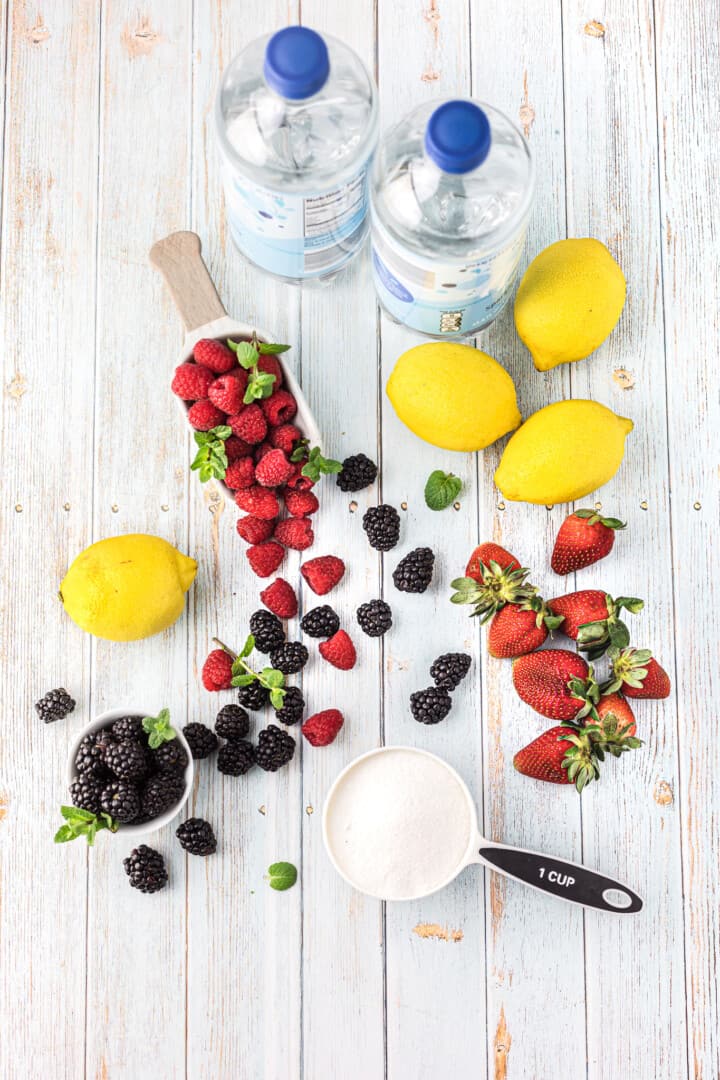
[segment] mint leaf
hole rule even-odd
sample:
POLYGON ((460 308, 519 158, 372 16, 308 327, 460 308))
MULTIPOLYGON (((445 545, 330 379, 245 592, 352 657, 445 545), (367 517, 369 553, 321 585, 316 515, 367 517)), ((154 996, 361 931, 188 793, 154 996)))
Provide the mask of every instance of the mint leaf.
POLYGON ((228 346, 236 355, 238 362, 243 368, 247 369, 256 366, 259 354, 253 345, 248 342, 242 342, 236 343, 228 340, 228 346))
POLYGON ((66 819, 66 823, 58 829, 54 837, 54 843, 63 843, 71 841, 81 836, 85 836, 87 843, 92 846, 97 832, 104 829, 114 832, 118 830, 118 824, 108 815, 104 813, 99 817, 85 810, 70 806, 61 806, 61 815, 66 819))
POLYGON ((271 343, 265 343, 259 342, 257 348, 260 354, 265 355, 275 355, 283 353, 289 350, 291 347, 290 345, 271 343))
POLYGON ((160 711, 157 717, 145 717, 142 721, 143 730, 148 734, 148 744, 151 749, 156 749, 166 742, 174 740, 177 734, 175 730, 170 724, 170 714, 169 709, 165 708, 160 711))
POLYGON ((290 459, 297 462, 307 455, 307 461, 301 471, 302 475, 316 482, 323 474, 338 474, 342 469, 342 463, 333 459, 324 458, 319 447, 314 447, 307 453, 301 453, 301 449, 306 451, 306 447, 297 447, 290 459))
POLYGON ((292 887, 297 882, 297 870, 295 866, 288 862, 278 862, 270 865, 268 869, 268 879, 270 887, 278 891, 284 891, 292 887))
POLYGON ((309 442, 310 441, 304 438, 299 440, 298 440, 294 448, 290 457, 291 462, 295 463, 304 460, 308 457, 309 449, 308 451, 309 442))
POLYGON ((60 827, 57 831, 54 837, 54 843, 64 843, 75 839, 77 835, 70 826, 66 824, 60 827))
POLYGON ((240 658, 244 658, 251 654, 255 646, 255 640, 254 635, 250 634, 247 639, 239 655, 240 658))
POLYGON ((453 503, 462 489, 462 480, 451 473, 446 473, 440 469, 431 473, 426 483, 424 492, 426 504, 431 510, 438 511, 445 509, 453 503))
POLYGON ((231 679, 231 685, 234 687, 244 687, 249 685, 255 681, 255 674, 243 674, 235 676, 231 679))
POLYGON ((286 689, 275 688, 270 691, 270 702, 273 708, 277 710, 283 708, 286 693, 286 689))

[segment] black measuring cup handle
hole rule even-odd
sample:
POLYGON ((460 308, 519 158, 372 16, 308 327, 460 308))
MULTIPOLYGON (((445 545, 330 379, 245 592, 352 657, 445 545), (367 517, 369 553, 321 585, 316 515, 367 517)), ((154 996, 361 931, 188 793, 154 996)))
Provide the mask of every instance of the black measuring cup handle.
POLYGON ((484 840, 478 850, 479 859, 499 872, 535 888, 570 902, 603 911, 621 914, 631 914, 639 912, 643 906, 643 900, 626 885, 605 876, 584 866, 535 852, 494 843, 484 840))

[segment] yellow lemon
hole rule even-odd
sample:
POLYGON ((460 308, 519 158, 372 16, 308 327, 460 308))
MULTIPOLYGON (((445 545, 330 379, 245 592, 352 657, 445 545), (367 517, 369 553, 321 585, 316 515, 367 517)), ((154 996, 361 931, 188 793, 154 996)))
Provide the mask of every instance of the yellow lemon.
POLYGON ((194 581, 197 569, 196 561, 184 555, 166 541, 156 536, 141 534, 130 534, 102 540, 88 547, 73 561, 60 586, 60 596, 68 614, 78 626, 95 636, 114 641, 127 641, 145 638, 160 632, 175 622, 183 610, 185 595, 194 581))
POLYGON ((617 415, 601 404, 588 400, 566 400, 546 406, 530 416, 508 442, 495 475, 495 482, 506 499, 547 505, 571 501, 596 490, 615 475, 623 459, 625 438, 633 428, 633 421, 617 415))
POLYGON ((544 371, 563 363, 576 361, 587 357, 607 338, 617 323, 625 303, 626 285, 622 271, 604 244, 594 238, 560 240, 545 249, 530 263, 522 279, 515 298, 514 313, 517 332, 531 353, 536 369, 544 371))
POLYGON ((521 417, 517 407, 515 387, 511 377, 493 358, 469 345, 446 342, 431 342, 409 349, 399 357, 387 383, 387 394, 400 420, 424 441, 449 450, 472 451, 486 447, 521 424, 521 417))

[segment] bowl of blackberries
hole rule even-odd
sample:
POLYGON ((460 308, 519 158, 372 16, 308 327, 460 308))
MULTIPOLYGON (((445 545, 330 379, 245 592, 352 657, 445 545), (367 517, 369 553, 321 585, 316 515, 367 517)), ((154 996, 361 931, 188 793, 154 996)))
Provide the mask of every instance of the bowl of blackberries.
POLYGON ((171 725, 169 709, 162 709, 156 717, 142 711, 124 708, 105 712, 83 728, 71 746, 68 763, 69 801, 61 809, 63 823, 54 838, 59 844, 83 836, 92 845, 97 832, 105 829, 134 835, 154 831, 167 824, 179 814, 191 791, 194 773, 192 753, 183 733, 171 725))

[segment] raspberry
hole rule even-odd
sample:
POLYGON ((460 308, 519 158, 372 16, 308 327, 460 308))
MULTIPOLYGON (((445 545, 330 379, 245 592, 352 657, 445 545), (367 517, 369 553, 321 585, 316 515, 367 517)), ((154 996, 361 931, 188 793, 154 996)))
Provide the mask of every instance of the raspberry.
POLYGON ((275 392, 283 385, 283 376, 281 364, 275 355, 268 354, 261 354, 257 364, 258 371, 271 374, 275 376, 275 382, 273 385, 273 392, 275 392))
POLYGON ((260 577, 269 577, 275 572, 282 562, 285 556, 285 549, 279 544, 273 541, 269 541, 249 547, 246 551, 246 555, 255 574, 260 577))
POLYGON ((276 526, 274 533, 274 538, 286 547, 299 551, 306 550, 314 543, 314 535, 310 520, 306 518, 297 518, 293 517, 279 522, 276 526))
POLYGON ((277 497, 274 492, 266 488, 256 485, 246 489, 238 491, 235 496, 235 501, 238 507, 251 515, 267 520, 277 517, 280 507, 277 497))
POLYGON ((302 438, 300 430, 293 424, 285 424, 271 429, 270 436, 270 441, 273 447, 283 450, 288 457, 290 456, 295 447, 296 442, 302 438))
POLYGON ((223 374, 237 366, 237 359, 231 350, 220 342, 210 339, 201 339, 194 347, 194 356, 196 363, 218 374, 223 374))
POLYGON ((235 435, 248 443, 255 445, 262 442, 267 432, 267 423, 263 411, 257 403, 253 403, 244 407, 237 413, 228 417, 228 423, 235 435))
POLYGON ((297 410, 297 404, 293 396, 287 390, 278 390, 269 398, 262 401, 262 410, 268 423, 273 426, 283 425, 293 418, 297 410))
POLYGON ((217 426, 225 422, 225 414, 214 405, 208 399, 203 399, 195 402, 190 408, 188 414, 188 419, 191 425, 195 430, 204 431, 208 431, 217 426))
POLYGON ((237 460, 228 465, 225 475, 225 484, 232 490, 242 490, 247 489, 253 486, 255 481, 255 469, 252 457, 248 456, 237 460))
POLYGON ((202 673, 202 681, 206 690, 215 691, 231 688, 232 670, 232 657, 222 649, 217 649, 210 652, 203 666, 202 673))
POLYGON ((287 510, 294 517, 302 517, 313 514, 319 509, 319 502, 316 496, 310 491, 299 491, 287 490, 284 495, 284 499, 287 510))
POLYGON ((315 482, 302 474, 303 463, 297 463, 295 466, 295 474, 286 482, 286 487, 291 490, 305 492, 311 490, 314 486, 315 482))
POLYGON ((260 599, 267 608, 281 619, 293 618, 298 612, 298 603, 296 595, 289 583, 282 578, 278 578, 269 586, 260 592, 260 599))
POLYGON ((257 482, 266 487, 277 487, 283 484, 294 475, 294 467, 287 459, 283 451, 279 449, 269 449, 256 466, 255 475, 257 482))
POLYGON ((247 379, 247 373, 239 367, 245 377, 244 384, 242 379, 234 374, 227 374, 218 378, 211 384, 207 395, 211 402, 228 415, 237 414, 243 406, 243 396, 247 379))
POLYGON ((269 442, 266 440, 254 447, 254 460, 257 465, 273 448, 269 442))
POLYGON ((353 642, 345 631, 340 629, 328 640, 320 643, 319 650, 324 659, 340 670, 351 670, 356 664, 356 652, 353 642))
POLYGON ((249 544, 256 545, 270 539, 274 530, 274 520, 255 517, 251 515, 238 519, 236 526, 238 534, 249 544))
POLYGON ((301 732, 312 746, 326 746, 333 742, 344 723, 343 715, 338 709, 327 709, 314 714, 305 721, 301 728, 301 732))
POLYGON ((345 565, 338 557, 330 555, 318 557, 303 564, 301 568, 301 574, 311 589, 318 595, 323 595, 329 592, 343 577, 345 570, 345 565))
POLYGON ((236 436, 232 435, 225 440, 225 452, 229 462, 230 463, 252 454, 253 450, 252 446, 236 436))
POLYGON ((182 363, 175 371, 171 386, 172 392, 185 401, 196 401, 207 397, 208 390, 214 379, 213 374, 206 368, 190 363, 182 363))

